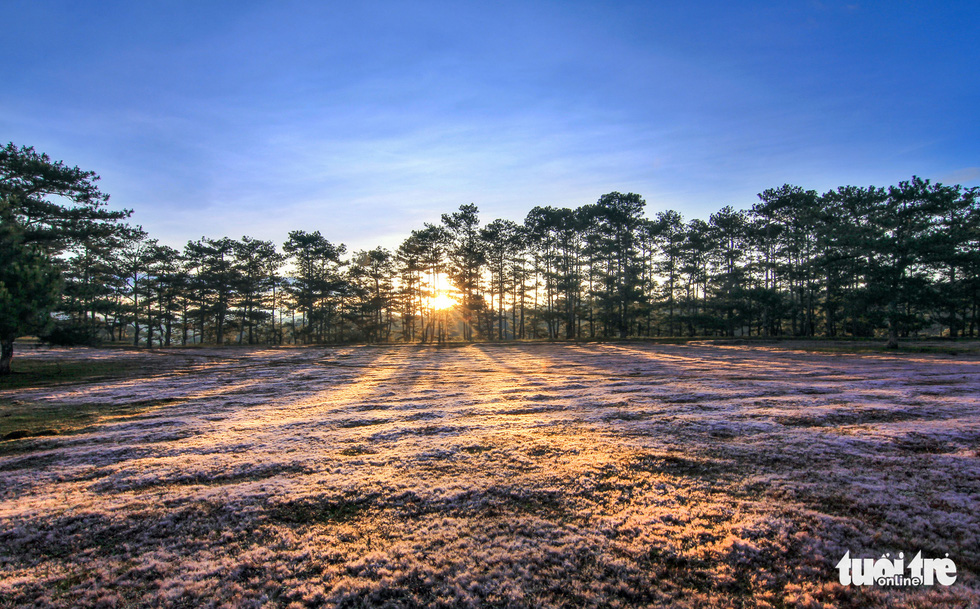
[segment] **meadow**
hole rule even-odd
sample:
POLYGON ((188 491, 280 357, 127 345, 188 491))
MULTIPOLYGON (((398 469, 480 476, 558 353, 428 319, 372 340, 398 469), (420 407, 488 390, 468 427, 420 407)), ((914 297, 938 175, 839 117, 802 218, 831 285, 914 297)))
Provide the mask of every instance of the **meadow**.
POLYGON ((790 343, 739 345, 703 341, 675 345, 638 342, 126 350, 110 349, 36 349, 18 353, 14 365, 27 372, 0 386, 0 607, 310 607, 963 607, 980 607, 980 357, 974 353, 861 351, 853 345, 815 350, 790 343), (842 586, 836 565, 848 551, 852 557, 950 557, 957 569, 953 585, 842 586))

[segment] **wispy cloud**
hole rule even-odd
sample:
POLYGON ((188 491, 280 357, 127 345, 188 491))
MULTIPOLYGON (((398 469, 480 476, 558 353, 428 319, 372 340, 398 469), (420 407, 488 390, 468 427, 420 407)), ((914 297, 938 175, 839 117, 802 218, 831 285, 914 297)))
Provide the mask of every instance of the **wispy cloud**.
POLYGON ((980 68, 960 50, 974 36, 960 10, 861 10, 860 18, 838 4, 774 6, 748 11, 719 4, 707 11, 625 2, 614 10, 582 4, 511 3, 501 6, 371 3, 343 9, 304 3, 260 3, 206 6, 191 14, 127 5, 98 19, 81 11, 59 13, 38 4, 0 10, 11 31, 0 43, 9 58, 0 97, 0 130, 15 139, 102 174, 115 203, 137 209, 136 220, 165 241, 178 243, 207 232, 285 239, 284 226, 337 232, 332 239, 367 244, 378 236, 402 233, 463 203, 476 202, 486 216, 519 219, 533 204, 580 205, 612 190, 640 192, 657 209, 672 207, 701 218, 725 204, 748 206, 762 189, 789 181, 820 190, 847 183, 884 184, 916 174, 969 183, 980 137, 970 117, 977 91, 964 76, 980 68), (930 74, 930 86, 905 87, 909 74, 930 74), (44 24, 54 32, 39 50, 32 35, 44 24))
POLYGON ((949 183, 969 185, 973 185, 980 180, 980 167, 968 167, 955 171, 940 177, 940 182, 949 183))

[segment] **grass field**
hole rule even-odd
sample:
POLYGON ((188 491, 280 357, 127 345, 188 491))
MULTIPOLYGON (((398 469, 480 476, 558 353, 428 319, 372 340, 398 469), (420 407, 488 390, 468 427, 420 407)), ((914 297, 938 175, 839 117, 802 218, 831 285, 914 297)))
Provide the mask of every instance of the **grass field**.
POLYGON ((21 377, 0 384, 0 586, 0 607, 244 606, 249 607, 514 606, 545 607, 980 607, 980 355, 926 348, 888 354, 846 344, 801 351, 793 345, 621 343, 497 345, 125 351, 40 349, 15 356, 21 377), (958 577, 952 586, 843 586, 834 567, 847 551, 853 557, 876 558, 886 553, 953 559, 958 577))

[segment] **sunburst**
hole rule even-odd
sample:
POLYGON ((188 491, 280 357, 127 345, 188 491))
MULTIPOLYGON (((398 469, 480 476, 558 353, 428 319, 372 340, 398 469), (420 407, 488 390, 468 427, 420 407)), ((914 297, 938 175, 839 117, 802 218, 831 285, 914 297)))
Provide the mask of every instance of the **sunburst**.
POLYGON ((429 308, 436 310, 443 310, 451 308, 457 305, 458 303, 455 298, 445 292, 441 291, 434 296, 427 299, 427 304, 429 308))

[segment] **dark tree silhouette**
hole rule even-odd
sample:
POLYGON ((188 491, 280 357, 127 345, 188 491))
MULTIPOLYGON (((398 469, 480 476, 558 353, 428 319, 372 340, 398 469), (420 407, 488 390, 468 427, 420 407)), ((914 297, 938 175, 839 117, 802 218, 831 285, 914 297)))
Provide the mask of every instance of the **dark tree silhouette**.
POLYGON ((292 231, 280 254, 272 243, 245 236, 241 240, 202 238, 177 251, 122 223, 130 212, 108 210, 94 173, 52 162, 47 156, 9 144, 0 153, 0 373, 8 372, 15 337, 26 332, 58 334, 152 346, 194 342, 224 343, 232 331, 240 342, 411 341, 548 338, 659 336, 879 336, 895 347, 901 338, 916 335, 976 336, 980 328, 980 212, 976 188, 935 184, 917 177, 887 188, 844 186, 823 194, 788 184, 764 191, 748 212, 725 206, 708 218, 686 221, 672 209, 645 218, 645 201, 637 194, 608 193, 595 203, 574 208, 534 206, 521 224, 498 218, 481 228, 476 205, 468 204, 411 233, 394 253, 379 247, 348 254, 318 232, 292 231), (447 290, 459 300, 451 312, 443 309, 447 290))
POLYGON ((98 238, 106 238, 121 230, 119 222, 131 214, 129 210, 115 211, 107 209, 108 195, 101 192, 94 183, 100 179, 95 173, 68 166, 28 147, 18 147, 10 143, 0 150, 0 238, 0 266, 3 270, 3 286, 0 293, 0 375, 9 374, 14 340, 22 333, 43 329, 49 322, 48 311, 55 306, 61 283, 59 255, 73 254, 98 238))
POLYGON ((475 322, 478 314, 483 312, 483 300, 481 292, 481 271, 486 259, 479 233, 478 209, 474 204, 460 205, 458 212, 442 215, 442 222, 447 237, 446 251, 449 263, 448 267, 449 277, 455 284, 461 295, 460 307, 463 319, 462 331, 464 340, 472 340, 474 336, 474 327, 480 327, 475 322))

